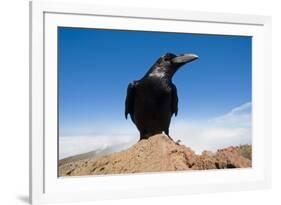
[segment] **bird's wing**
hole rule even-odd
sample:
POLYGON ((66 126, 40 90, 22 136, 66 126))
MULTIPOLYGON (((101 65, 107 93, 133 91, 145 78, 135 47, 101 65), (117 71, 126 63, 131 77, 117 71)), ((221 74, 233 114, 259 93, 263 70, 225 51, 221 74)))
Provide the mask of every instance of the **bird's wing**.
POLYGON ((174 113, 176 117, 177 116, 178 110, 178 102, 177 89, 175 85, 173 83, 172 86, 172 106, 171 104, 172 108, 171 106, 172 112, 173 115, 174 113))
POLYGON ((129 84, 127 90, 127 94, 125 104, 125 118, 127 119, 128 114, 130 114, 132 120, 134 121, 133 119, 134 107, 135 91, 135 82, 133 82, 129 84))

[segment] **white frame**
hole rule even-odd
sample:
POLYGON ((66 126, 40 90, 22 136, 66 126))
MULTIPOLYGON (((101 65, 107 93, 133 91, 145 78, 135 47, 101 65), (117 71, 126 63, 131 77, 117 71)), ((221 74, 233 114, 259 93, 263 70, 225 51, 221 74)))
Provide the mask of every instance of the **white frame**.
POLYGON ((245 190, 270 187, 271 183, 271 45, 271 21, 270 17, 248 15, 224 14, 168 10, 109 7, 81 4, 38 2, 31 2, 30 7, 30 18, 31 22, 30 33, 30 110, 30 201, 34 204, 53 202, 79 201, 131 197, 153 196, 225 191, 245 190), (253 103, 253 134, 254 138, 253 143, 253 168, 247 169, 184 172, 170 173, 162 173, 127 175, 96 177, 83 177, 57 178, 56 151, 57 142, 54 137, 56 137, 57 101, 56 95, 57 89, 56 79, 57 75, 57 55, 56 47, 57 43, 56 30, 58 26, 69 26, 118 29, 189 32, 218 34, 247 35, 253 36, 253 103), (149 181, 154 184, 148 185, 143 181, 149 181), (178 25, 185 25, 180 30, 178 25), (186 25, 190 25, 187 31, 186 25), (76 187, 71 189, 66 187, 76 187))

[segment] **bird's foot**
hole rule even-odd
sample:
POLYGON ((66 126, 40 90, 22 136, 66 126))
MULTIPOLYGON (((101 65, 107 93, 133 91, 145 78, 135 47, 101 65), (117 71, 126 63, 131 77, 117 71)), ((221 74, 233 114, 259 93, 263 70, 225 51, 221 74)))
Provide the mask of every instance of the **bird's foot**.
POLYGON ((171 136, 166 134, 170 140, 172 140, 175 144, 180 145, 181 141, 182 140, 179 140, 175 141, 171 136))
POLYGON ((175 142, 171 136, 166 134, 170 140, 173 140, 171 141, 175 142))
POLYGON ((177 140, 175 143, 175 144, 180 145, 181 141, 182 140, 177 140))

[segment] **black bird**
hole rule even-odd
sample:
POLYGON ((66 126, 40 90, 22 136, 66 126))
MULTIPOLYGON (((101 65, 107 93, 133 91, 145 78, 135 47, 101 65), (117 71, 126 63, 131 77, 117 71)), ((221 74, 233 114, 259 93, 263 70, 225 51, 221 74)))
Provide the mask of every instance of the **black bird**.
POLYGON ((126 120, 129 113, 132 120, 140 132, 140 140, 147 139, 152 135, 164 132, 169 136, 169 127, 172 115, 178 113, 178 99, 176 86, 172 82, 172 77, 180 67, 189 62, 196 60, 199 56, 192 54, 175 55, 171 53, 167 53, 158 59, 147 72, 142 79, 133 82, 128 85, 127 91, 127 95, 125 103, 125 114, 126 120))

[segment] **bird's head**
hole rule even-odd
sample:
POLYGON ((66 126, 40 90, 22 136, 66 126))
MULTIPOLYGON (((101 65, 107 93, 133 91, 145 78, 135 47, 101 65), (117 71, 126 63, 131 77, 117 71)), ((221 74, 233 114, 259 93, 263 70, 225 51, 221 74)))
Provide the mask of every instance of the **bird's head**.
POLYGON ((198 56, 194 54, 185 54, 177 55, 170 53, 166 53, 166 54, 160 57, 157 61, 152 67, 149 72, 149 76, 166 76, 171 78, 178 69, 187 63, 191 62, 199 58, 198 57, 198 56))

